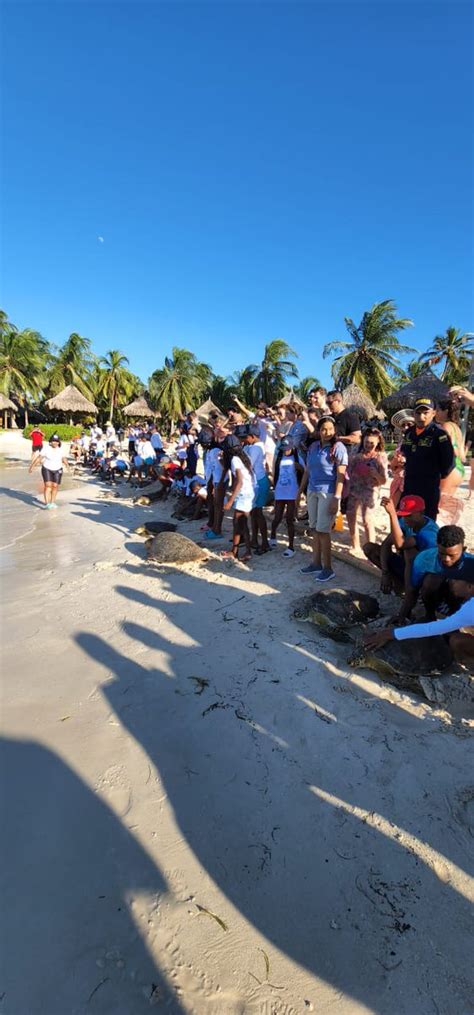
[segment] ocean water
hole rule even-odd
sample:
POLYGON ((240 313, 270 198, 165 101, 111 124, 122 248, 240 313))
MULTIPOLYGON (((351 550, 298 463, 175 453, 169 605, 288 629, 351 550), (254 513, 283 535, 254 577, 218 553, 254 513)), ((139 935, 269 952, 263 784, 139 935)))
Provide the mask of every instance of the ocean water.
POLYGON ((7 576, 10 583, 16 575, 21 576, 28 572, 41 570, 50 566, 55 568, 66 560, 70 560, 73 549, 69 527, 61 523, 62 506, 67 511, 68 495, 77 485, 71 477, 64 476, 58 497, 58 511, 45 511, 42 493, 43 487, 39 468, 28 474, 29 462, 10 459, 5 455, 0 455, 0 575, 4 580, 7 576))

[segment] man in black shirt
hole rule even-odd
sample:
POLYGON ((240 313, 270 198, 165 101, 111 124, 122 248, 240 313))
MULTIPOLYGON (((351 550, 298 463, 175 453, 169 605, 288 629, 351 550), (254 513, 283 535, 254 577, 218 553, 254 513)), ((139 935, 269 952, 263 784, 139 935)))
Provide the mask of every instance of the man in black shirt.
POLYGON ((346 447, 348 453, 353 452, 358 449, 361 442, 361 426, 359 416, 354 412, 344 407, 343 397, 341 392, 333 390, 328 392, 326 397, 330 414, 334 418, 336 426, 336 433, 339 439, 346 447))
POLYGON ((444 429, 434 422, 435 412, 434 402, 429 398, 419 398, 415 403, 415 424, 406 430, 400 448, 402 454, 405 458, 405 475, 403 495, 414 494, 423 497, 425 504, 425 514, 436 520, 440 495, 440 483, 453 469, 455 462, 454 450, 449 436, 444 429))

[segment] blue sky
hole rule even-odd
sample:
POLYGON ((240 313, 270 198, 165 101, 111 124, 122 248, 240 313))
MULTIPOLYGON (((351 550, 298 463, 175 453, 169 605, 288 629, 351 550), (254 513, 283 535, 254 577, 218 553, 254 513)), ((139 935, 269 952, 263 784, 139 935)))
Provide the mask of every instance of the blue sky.
POLYGON ((344 315, 358 319, 373 302, 390 297, 415 324, 407 340, 421 351, 449 325, 472 330, 472 133, 471 10, 469 3, 416 2, 340 3, 98 3, 4 3, 3 7, 3 197, 2 304, 18 327, 33 326, 58 345, 74 330, 91 338, 98 353, 117 347, 129 356, 131 368, 145 380, 175 345, 186 346, 224 375, 262 357, 265 342, 279 335, 299 353, 298 370, 328 380, 330 361, 321 361, 323 343, 345 336, 344 315))

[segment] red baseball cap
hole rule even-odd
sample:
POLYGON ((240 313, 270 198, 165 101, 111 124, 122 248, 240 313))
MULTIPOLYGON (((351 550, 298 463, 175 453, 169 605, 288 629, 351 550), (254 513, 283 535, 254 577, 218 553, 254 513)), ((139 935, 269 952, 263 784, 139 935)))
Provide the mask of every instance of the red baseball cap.
POLYGON ((425 501, 421 496, 415 495, 409 495, 402 497, 399 503, 397 514, 400 517, 404 517, 416 512, 425 511, 425 501))

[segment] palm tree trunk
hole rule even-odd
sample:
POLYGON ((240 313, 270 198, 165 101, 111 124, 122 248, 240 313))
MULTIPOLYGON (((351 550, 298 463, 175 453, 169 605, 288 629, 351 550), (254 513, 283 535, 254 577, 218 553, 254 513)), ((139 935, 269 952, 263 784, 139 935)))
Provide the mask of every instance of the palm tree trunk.
POLYGON ((113 391, 111 398, 109 420, 110 418, 111 423, 113 423, 114 400, 114 398, 115 392, 113 391))
POLYGON ((29 425, 28 408, 28 407, 25 401, 24 413, 25 419, 25 427, 29 425))

